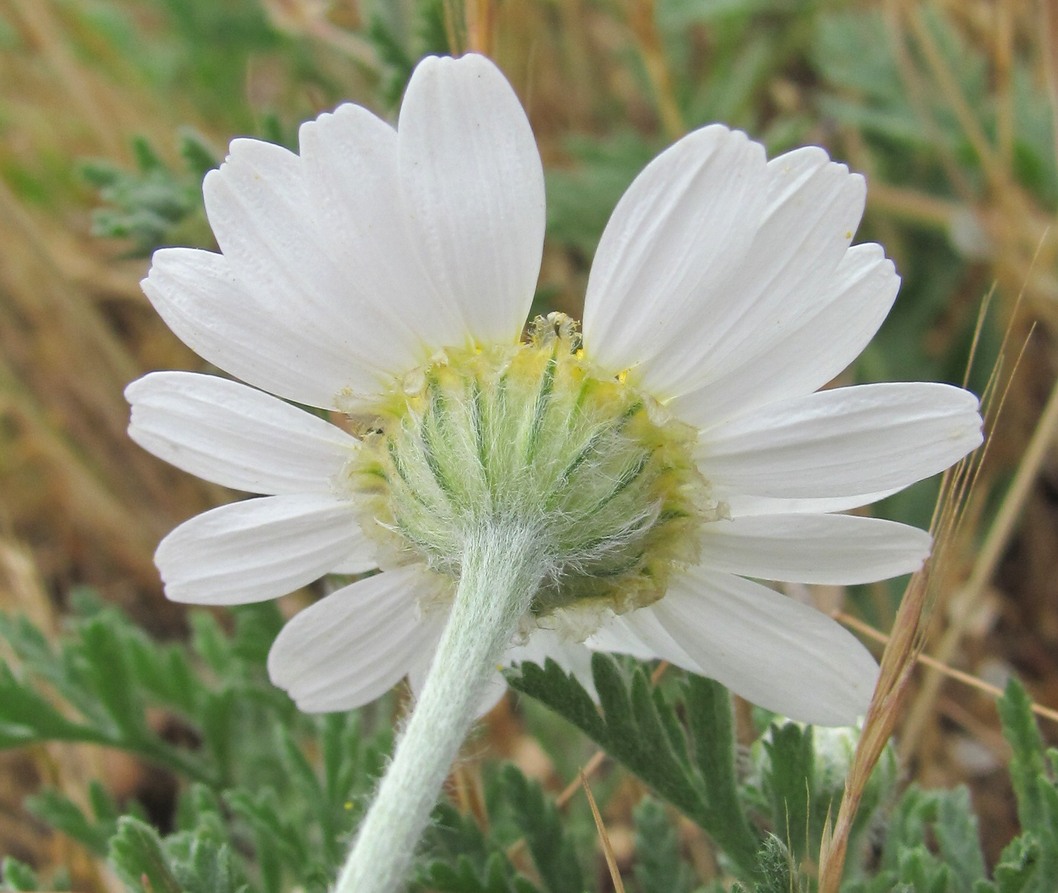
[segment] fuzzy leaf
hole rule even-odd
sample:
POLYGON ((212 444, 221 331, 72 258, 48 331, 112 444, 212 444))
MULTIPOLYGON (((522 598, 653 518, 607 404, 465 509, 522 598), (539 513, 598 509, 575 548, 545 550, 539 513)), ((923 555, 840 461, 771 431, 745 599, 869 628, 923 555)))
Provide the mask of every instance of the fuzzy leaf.
POLYGON ((470 859, 465 857, 459 857, 454 865, 443 862, 432 862, 422 874, 422 881, 437 893, 541 893, 538 889, 522 876, 509 877, 504 867, 505 859, 498 853, 493 853, 486 862, 483 873, 479 873, 470 859))
POLYGON ((998 708, 1003 728, 1003 734, 1013 750, 1009 768, 1018 804, 1018 816, 1023 829, 1038 832, 1046 828, 1047 811, 1036 779, 1047 776, 1048 766, 1045 758, 1043 741, 1031 712, 1031 701, 1023 687, 1012 678, 998 702, 998 708))
POLYGON ((524 836, 536 867, 549 893, 582 893, 584 887, 580 869, 572 845, 566 836, 562 820, 550 799, 546 798, 538 785, 529 781, 516 767, 509 765, 504 767, 502 778, 509 806, 520 831, 524 836))
POLYGON ((791 854, 783 842, 775 835, 769 834, 764 840, 758 853, 758 863, 760 867, 760 878, 754 886, 755 893, 795 893, 799 889, 793 873, 791 854))
POLYGON ((461 814, 449 804, 442 802, 434 809, 433 822, 426 835, 427 858, 421 862, 418 871, 418 880, 424 886, 439 893, 540 893, 539 889, 517 873, 496 841, 490 840, 472 818, 461 814))
POLYGON ((555 662, 548 660, 543 668, 531 663, 522 663, 516 671, 508 674, 507 678, 510 685, 518 691, 538 700, 579 728, 597 743, 603 744, 608 738, 605 725, 591 697, 573 676, 567 673, 555 662))
POLYGON ((47 824, 82 844, 92 852, 100 856, 107 855, 109 839, 117 832, 117 812, 116 805, 98 781, 92 781, 90 795, 93 802, 94 817, 86 816, 78 806, 64 794, 54 789, 45 789, 27 799, 27 807, 32 814, 47 824))
POLYGON ((150 737, 145 722, 142 700, 137 696, 139 688, 134 682, 128 658, 128 646, 131 636, 117 634, 117 623, 109 613, 89 619, 81 626, 79 656, 82 662, 82 670, 101 704, 124 737, 132 742, 150 737))
POLYGON ((916 893, 946 893, 950 889, 953 878, 949 867, 940 863, 923 845, 903 850, 900 855, 899 878, 900 882, 916 893))
POLYGON ((1022 834, 1015 838, 1003 851, 994 871, 996 893, 1022 893, 1035 889, 1040 878, 1038 867, 1039 846, 1032 834, 1022 834))
POLYGON ((225 800, 231 809, 249 823, 255 834, 258 852, 272 850, 286 866, 296 870, 302 868, 309 863, 309 854, 306 850, 303 836, 291 821, 290 811, 281 805, 274 787, 267 787, 252 793, 246 790, 238 790, 226 794, 225 800))
POLYGON ((636 835, 636 858, 634 874, 641 893, 654 893, 659 890, 668 893, 687 893, 692 889, 693 875, 688 865, 681 859, 679 838, 662 804, 648 796, 640 802, 634 812, 636 835))
POLYGON ((934 830, 942 859, 949 867, 952 873, 956 890, 969 890, 979 881, 985 878, 985 863, 979 838, 978 824, 968 788, 960 787, 950 791, 941 793, 939 797, 937 821, 934 830))
POLYGON ((687 683, 671 703, 652 687, 647 669, 633 660, 619 660, 609 654, 595 653, 592 659, 594 681, 601 705, 601 713, 578 681, 549 660, 543 669, 527 663, 508 675, 510 686, 537 699, 581 729, 611 755, 707 831, 748 878, 755 878, 759 870, 756 856, 760 842, 744 813, 737 794, 730 700, 723 690, 706 681, 687 683), (674 740, 678 729, 683 741, 674 740))
POLYGON ((198 831, 184 836, 172 848, 176 851, 171 858, 171 869, 185 893, 245 893, 247 887, 235 866, 231 850, 228 845, 198 831))
POLYGON ((772 726, 770 740, 765 739, 765 747, 769 755, 769 770, 766 776, 766 785, 771 794, 772 808, 772 823, 778 836, 798 859, 803 858, 812 846, 809 837, 810 811, 815 808, 811 786, 814 769, 813 739, 811 727, 802 728, 792 723, 786 723, 782 727, 772 726))
POLYGON ((683 680, 683 696, 686 707, 685 713, 693 741, 696 764, 704 782, 709 803, 716 814, 726 817, 731 829, 728 841, 745 841, 741 846, 758 845, 756 836, 748 821, 740 798, 736 759, 736 739, 730 693, 721 684, 689 673, 683 680))
POLYGON ((172 872, 169 860, 164 851, 161 840, 153 828, 141 821, 124 816, 118 823, 118 832, 110 841, 109 859, 118 874, 130 889, 139 893, 183 893, 181 885, 172 872))
POLYGON ((0 748, 16 747, 47 740, 83 741, 101 743, 108 743, 111 737, 103 731, 67 720, 47 699, 18 679, 6 664, 0 662, 0 748))
POLYGON ((881 860, 882 867, 895 872, 899 872, 901 853, 920 845, 926 834, 927 821, 933 808, 933 801, 929 794, 912 784, 905 792, 899 801, 891 818, 881 860))

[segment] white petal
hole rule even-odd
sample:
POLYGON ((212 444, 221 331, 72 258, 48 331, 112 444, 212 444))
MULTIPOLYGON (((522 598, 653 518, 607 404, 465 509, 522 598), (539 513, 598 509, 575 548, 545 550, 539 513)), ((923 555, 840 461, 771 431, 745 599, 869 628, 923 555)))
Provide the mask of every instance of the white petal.
MULTIPOLYGON (((434 635, 432 639, 420 649, 410 660, 407 675, 409 687, 414 698, 418 699, 426 680, 427 675, 432 665, 440 637, 443 632, 449 614, 447 610, 442 611, 438 610, 428 614, 425 619, 432 624, 434 635)), ((488 711, 498 701, 498 697, 478 715, 488 711)))
POLYGON ((508 666, 514 666, 523 662, 530 662, 543 667, 548 659, 552 660, 565 671, 574 675, 593 698, 597 700, 591 668, 591 651, 581 643, 572 641, 545 627, 539 627, 533 631, 525 641, 511 648, 504 657, 503 663, 508 666))
POLYGON ((736 693, 765 708, 800 721, 824 725, 850 725, 866 711, 877 677, 877 664, 860 642, 834 621, 819 612, 751 581, 694 568, 673 586, 659 602, 629 614, 625 622, 634 634, 659 626, 677 648, 670 650, 664 637, 653 635, 654 655, 691 671, 718 680, 736 693))
POLYGON ((825 283, 815 283, 802 288, 751 327, 739 328, 731 343, 739 349, 727 352, 722 362, 709 358, 717 367, 701 385, 672 400, 667 406, 678 418, 701 427, 710 426, 742 412, 767 403, 816 391, 836 376, 862 352, 885 319, 897 294, 900 279, 879 245, 865 244, 851 247, 825 283))
POLYGON ((267 394, 226 379, 184 372, 154 372, 129 385, 124 394, 132 406, 129 436, 149 452, 194 475, 231 488, 260 494, 331 493, 331 482, 358 448, 358 442, 336 426, 267 394))
POLYGON ((615 372, 634 368, 642 386, 658 397, 668 396, 675 384, 666 368, 666 353, 683 332, 692 332, 696 338, 707 339, 709 323, 731 299, 726 286, 745 265, 746 256, 764 208, 766 165, 763 147, 717 124, 686 136, 656 158, 638 176, 618 204, 602 236, 590 274, 585 303, 583 326, 586 352, 594 361, 615 372))
POLYGON ((498 669, 486 682, 483 692, 476 707, 476 717, 480 718, 487 714, 500 702, 507 690, 506 680, 498 669))
POLYGON ((304 712, 328 712, 351 709, 378 698, 405 675, 416 656, 436 639, 436 622, 420 617, 417 601, 431 592, 419 568, 407 567, 388 571, 344 587, 299 613, 283 628, 269 652, 268 669, 272 683, 286 690, 304 712))
MULTIPOLYGON (((299 328, 315 347, 311 360, 341 371, 340 388, 356 394, 374 393, 393 376, 407 369, 387 363, 380 346, 386 343, 388 332, 378 327, 376 316, 350 285, 348 275, 323 249, 322 221, 309 191, 302 159, 285 149, 259 140, 243 139, 232 141, 225 164, 205 177, 203 195, 209 221, 225 258, 247 291, 257 295, 274 325, 282 330, 299 328)), ((383 251, 381 260, 395 265, 407 261, 399 245, 383 251)), ((353 241, 347 249, 354 252, 360 247, 353 241)))
POLYGON ((515 93, 498 69, 485 57, 469 55, 456 60, 430 57, 418 64, 407 89, 398 123, 398 161, 406 208, 415 225, 421 261, 437 289, 440 299, 463 311, 465 333, 481 341, 516 340, 532 300, 539 272, 544 230, 544 187, 541 161, 530 126, 515 93))
MULTIPOLYGON (((574 674, 592 697, 596 697, 591 668, 591 651, 582 644, 566 640, 551 630, 544 628, 536 628, 525 641, 513 645, 503 656, 501 664, 506 667, 515 666, 523 662, 530 662, 543 666, 548 659, 553 660, 567 672, 574 674)), ((424 684, 433 659, 436 641, 429 648, 425 648, 413 661, 408 674, 409 683, 413 694, 417 699, 424 684)), ((508 689, 502 673, 496 671, 487 682, 484 693, 478 704, 476 715, 480 718, 494 708, 508 689)))
POLYGON ((862 177, 851 175, 843 165, 830 163, 825 151, 812 146, 783 155, 767 164, 764 209, 749 203, 730 208, 728 225, 742 227, 755 235, 739 265, 724 280, 711 283, 711 301, 698 294, 693 311, 679 315, 680 325, 674 326, 663 343, 657 344, 657 354, 643 380, 655 396, 674 396, 722 376, 730 366, 738 364, 747 352, 759 350, 762 342, 781 339, 782 332, 814 305, 828 286, 862 216, 865 188, 862 177))
POLYGON ((441 298, 432 279, 421 265, 404 203, 399 179, 396 130, 360 106, 347 104, 300 127, 299 139, 306 186, 318 221, 320 248, 341 273, 349 312, 362 336, 357 348, 372 358, 380 368, 414 369, 444 345, 462 344, 467 336, 459 304, 441 298))
POLYGON ((901 486, 882 491, 864 494, 853 494, 837 497, 791 499, 766 497, 744 494, 726 494, 724 500, 732 517, 736 518, 765 515, 804 514, 820 514, 846 511, 869 505, 895 494, 905 488, 901 486))
POLYGON ((344 575, 357 575, 378 569, 379 564, 371 544, 365 537, 359 551, 349 554, 330 570, 330 573, 344 575))
POLYGON ((841 497, 903 487, 943 470, 981 443, 981 424, 976 397, 963 389, 936 383, 882 383, 824 391, 776 403, 703 432, 698 445, 699 468, 715 486, 719 497, 732 493, 791 498, 841 497))
POLYGON ((315 331, 311 325, 292 325, 262 299, 262 295, 249 292, 233 272, 226 258, 213 253, 194 249, 172 248, 155 252, 149 276, 140 284, 154 307, 175 335, 204 359, 249 384, 298 403, 325 408, 335 408, 335 396, 348 385, 349 360, 319 352, 315 331))
POLYGON ((641 609, 612 617, 584 643, 591 649, 629 655, 641 660, 663 659, 692 672, 703 673, 696 662, 661 623, 657 615, 649 609, 641 609))
POLYGON ((225 505, 194 517, 174 529, 160 544, 155 555, 168 597, 174 601, 202 604, 230 605, 261 601, 286 594, 323 576, 349 555, 364 539, 349 502, 321 495, 284 495, 257 498, 225 505))
POLYGON ((916 571, 930 552, 931 538, 925 531, 886 520, 846 515, 791 515, 734 518, 709 524, 703 530, 701 564, 709 569, 769 580, 841 585, 871 582, 916 571))

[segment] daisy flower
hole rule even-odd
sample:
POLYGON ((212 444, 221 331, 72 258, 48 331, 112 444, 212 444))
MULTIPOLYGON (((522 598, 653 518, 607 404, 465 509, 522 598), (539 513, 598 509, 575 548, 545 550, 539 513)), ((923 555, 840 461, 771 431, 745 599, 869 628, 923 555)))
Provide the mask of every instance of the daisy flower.
POLYGON ((205 207, 221 253, 177 248, 157 251, 143 290, 174 333, 207 361, 239 380, 185 372, 153 372, 128 387, 132 439, 192 475, 260 496, 214 509, 183 523, 160 544, 156 557, 170 599, 201 604, 236 604, 278 597, 329 574, 383 570, 340 589, 298 614, 280 633, 269 658, 270 677, 308 711, 344 710, 369 702, 406 675, 419 699, 340 889, 396 890, 419 832, 466 727, 502 692, 495 666, 550 657, 586 679, 591 648, 665 659, 794 719, 829 725, 852 723, 867 707, 878 669, 864 646, 831 619, 757 581, 856 584, 915 571, 931 547, 927 533, 895 522, 845 514, 950 466, 981 442, 977 398, 962 389, 935 383, 872 384, 819 391, 860 353, 888 314, 899 280, 878 244, 850 245, 864 208, 865 182, 815 147, 767 160, 762 146, 720 125, 694 131, 657 157, 630 186, 605 229, 589 277, 582 328, 558 313, 525 326, 539 271, 545 222, 543 170, 530 126, 512 88, 489 60, 470 56, 424 59, 412 76, 395 128, 354 104, 302 126, 299 154, 253 139, 235 140, 225 163, 204 180, 205 207), (292 403, 328 411, 331 422, 292 403), (381 865, 387 847, 401 864, 381 865))

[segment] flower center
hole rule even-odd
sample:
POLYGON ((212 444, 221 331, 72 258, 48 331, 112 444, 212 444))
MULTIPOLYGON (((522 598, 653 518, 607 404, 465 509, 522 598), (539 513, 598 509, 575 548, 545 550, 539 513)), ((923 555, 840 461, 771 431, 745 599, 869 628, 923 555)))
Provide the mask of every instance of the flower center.
POLYGON ((469 534, 485 525, 515 525, 535 536, 549 569, 531 608, 537 618, 568 607, 593 604, 620 613, 661 598, 673 569, 696 560, 700 524, 717 517, 717 508, 690 455, 697 432, 667 416, 658 403, 617 378, 598 373, 583 356, 574 323, 562 314, 536 319, 528 343, 448 350, 411 375, 386 400, 346 474, 366 512, 363 524, 395 548, 397 561, 422 560, 436 572, 455 579, 460 575, 463 546, 469 534))

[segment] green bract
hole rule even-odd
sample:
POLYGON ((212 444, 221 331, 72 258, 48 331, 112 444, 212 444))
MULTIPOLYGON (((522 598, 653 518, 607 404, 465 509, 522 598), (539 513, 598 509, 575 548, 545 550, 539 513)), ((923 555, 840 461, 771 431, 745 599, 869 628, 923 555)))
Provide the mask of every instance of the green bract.
POLYGON ((402 388, 392 394, 347 473, 355 489, 366 492, 364 527, 382 532, 400 562, 418 558, 443 575, 458 580, 466 536, 487 525, 510 524, 533 532, 550 568, 531 608, 538 617, 569 606, 594 603, 620 612, 651 603, 663 595, 671 568, 697 559, 697 528, 722 514, 690 456, 696 431, 669 417, 655 401, 625 384, 624 377, 599 374, 581 350, 574 322, 560 313, 537 319, 526 343, 444 351, 431 365, 406 377, 402 388))

